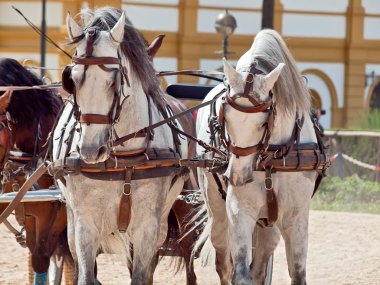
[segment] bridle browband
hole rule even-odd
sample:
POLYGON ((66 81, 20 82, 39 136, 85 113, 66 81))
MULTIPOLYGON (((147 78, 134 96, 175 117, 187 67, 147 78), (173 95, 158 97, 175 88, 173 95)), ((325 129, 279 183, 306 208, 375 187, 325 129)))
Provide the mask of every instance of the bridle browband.
POLYGON ((274 127, 274 122, 275 112, 272 99, 272 93, 270 90, 270 99, 266 102, 259 102, 249 94, 252 89, 254 77, 259 74, 264 74, 264 72, 256 68, 253 63, 250 68, 247 76, 243 93, 239 93, 231 96, 230 92, 230 88, 227 88, 226 94, 219 110, 219 123, 222 127, 221 135, 225 145, 228 147, 229 151, 237 156, 247 156, 268 148, 269 144, 269 139, 274 127), (264 133, 259 143, 255 145, 247 147, 238 147, 225 138, 225 127, 224 110, 226 104, 239 111, 245 113, 251 113, 268 112, 268 120, 265 124, 265 128, 264 133), (235 101, 240 98, 248 99, 252 106, 244 106, 238 105, 235 101))
POLYGON ((121 64, 121 59, 118 57, 96 57, 92 56, 95 37, 96 37, 97 29, 93 28, 89 28, 87 32, 86 41, 86 52, 85 56, 76 56, 76 55, 72 57, 72 63, 86 66, 85 67, 85 73, 88 66, 95 65, 107 72, 116 72, 114 83, 114 99, 112 104, 110 110, 107 115, 95 114, 81 114, 79 110, 79 106, 77 103, 76 92, 75 87, 73 91, 75 114, 76 112, 76 118, 80 123, 93 124, 113 124, 119 118, 121 107, 121 103, 119 102, 120 96, 120 92, 122 92, 122 86, 124 83, 123 78, 125 78, 129 86, 125 68, 121 64), (107 64, 116 64, 120 67, 116 68, 109 68, 105 66, 107 64))

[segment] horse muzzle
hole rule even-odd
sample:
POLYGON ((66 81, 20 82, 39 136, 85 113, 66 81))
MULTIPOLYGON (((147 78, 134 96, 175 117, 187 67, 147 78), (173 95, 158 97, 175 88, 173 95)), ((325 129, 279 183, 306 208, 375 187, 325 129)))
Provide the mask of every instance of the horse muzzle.
POLYGON ((109 148, 105 145, 103 145, 99 147, 87 146, 80 148, 80 155, 82 160, 87 163, 91 164, 95 164, 97 163, 106 161, 109 157, 110 153, 109 148))
POLYGON ((223 176, 225 176, 231 184, 233 186, 242 186, 253 181, 253 173, 252 166, 248 166, 238 170, 233 169, 233 167, 230 167, 230 164, 223 176))

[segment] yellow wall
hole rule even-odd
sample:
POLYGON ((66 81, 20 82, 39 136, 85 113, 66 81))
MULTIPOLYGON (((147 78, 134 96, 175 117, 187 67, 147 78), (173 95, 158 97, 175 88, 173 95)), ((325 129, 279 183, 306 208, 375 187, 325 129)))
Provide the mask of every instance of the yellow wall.
MULTIPOLYGON (((367 110, 368 106, 364 100, 365 65, 369 63, 380 64, 380 40, 364 40, 363 31, 365 13, 360 0, 349 0, 349 6, 346 13, 342 14, 346 16, 346 39, 292 37, 290 41, 285 38, 290 49, 297 61, 306 62, 329 63, 341 63, 345 65, 344 108, 337 108, 336 98, 332 98, 335 103, 332 107, 332 126, 337 128, 353 126, 367 110)), ((213 53, 221 48, 221 37, 215 33, 197 33, 198 0, 179 0, 178 8, 179 14, 179 32, 163 32, 167 35, 157 56, 177 58, 178 69, 199 69, 201 59, 220 59, 220 55, 213 53)), ((2 26, 0 32, 0 52, 39 52, 39 36, 28 27, 6 27, 2 26)), ((229 58, 236 61, 252 44, 252 35, 231 35, 228 48, 236 53, 229 58)), ((284 10, 280 0, 275 1, 275 29, 281 33, 284 10)), ((67 32, 63 22, 61 28, 49 28, 48 33, 53 39, 61 43, 65 42, 67 32)), ((76 0, 63 0, 63 14, 69 11, 73 14, 78 13, 83 2, 76 0)), ((103 6, 112 6, 121 7, 120 1, 111 0, 93 0, 87 1, 91 8, 103 6)), ((160 32, 142 31, 148 41, 153 40, 160 32)), ((198 78, 179 76, 179 82, 197 82, 198 78)), ((60 55, 60 65, 62 66, 68 63, 67 57, 60 55)), ((57 52, 54 48, 48 45, 47 52, 57 52)), ((325 13, 312 12, 316 14, 327 14, 325 13)))

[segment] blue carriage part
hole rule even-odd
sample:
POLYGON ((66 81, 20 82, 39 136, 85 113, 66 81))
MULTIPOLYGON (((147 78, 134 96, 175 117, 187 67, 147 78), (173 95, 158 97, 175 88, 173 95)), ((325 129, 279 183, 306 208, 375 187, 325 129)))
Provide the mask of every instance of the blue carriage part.
MULTIPOLYGON (((61 190, 57 189, 58 190, 41 189, 43 190, 29 191, 27 192, 23 198, 21 202, 34 202, 53 201, 63 201, 64 199, 61 190)), ((0 196, 0 203, 10 203, 14 199, 18 192, 12 192, 10 193, 1 194, 0 196)))
POLYGON ((215 86, 216 85, 194 84, 172 84, 167 87, 166 92, 170 95, 176 98, 186 100, 198 100, 202 101, 206 96, 215 86))

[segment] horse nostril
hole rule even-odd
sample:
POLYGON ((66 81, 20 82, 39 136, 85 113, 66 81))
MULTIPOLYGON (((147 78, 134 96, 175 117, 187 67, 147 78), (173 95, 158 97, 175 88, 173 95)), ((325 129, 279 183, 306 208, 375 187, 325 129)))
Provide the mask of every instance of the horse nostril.
POLYGON ((102 146, 98 149, 98 157, 96 158, 101 158, 103 156, 107 154, 107 150, 108 150, 107 146, 104 145, 102 146))

